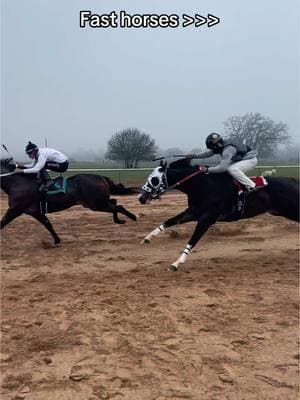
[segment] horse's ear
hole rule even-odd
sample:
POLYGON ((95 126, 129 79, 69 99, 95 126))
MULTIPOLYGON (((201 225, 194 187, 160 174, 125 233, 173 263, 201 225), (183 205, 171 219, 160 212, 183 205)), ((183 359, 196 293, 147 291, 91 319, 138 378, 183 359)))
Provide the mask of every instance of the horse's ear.
POLYGON ((160 162, 159 166, 162 167, 163 167, 163 161, 161 159, 160 162))
POLYGON ((165 171, 167 166, 167 162, 163 162, 165 163, 162 163, 162 170, 165 171))

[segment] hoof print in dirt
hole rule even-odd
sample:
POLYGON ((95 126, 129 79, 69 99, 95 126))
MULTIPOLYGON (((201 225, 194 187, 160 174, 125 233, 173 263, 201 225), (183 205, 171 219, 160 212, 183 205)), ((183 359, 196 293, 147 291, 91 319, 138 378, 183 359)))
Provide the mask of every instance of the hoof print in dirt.
POLYGON ((26 386, 26 387, 23 388, 16 394, 14 398, 17 400, 18 399, 26 399, 26 396, 27 398, 30 392, 30 388, 26 386))
POLYGON ((82 381, 80 380, 84 379, 84 375, 79 373, 74 373, 76 372, 72 373, 70 376, 70 379, 74 381, 82 381))

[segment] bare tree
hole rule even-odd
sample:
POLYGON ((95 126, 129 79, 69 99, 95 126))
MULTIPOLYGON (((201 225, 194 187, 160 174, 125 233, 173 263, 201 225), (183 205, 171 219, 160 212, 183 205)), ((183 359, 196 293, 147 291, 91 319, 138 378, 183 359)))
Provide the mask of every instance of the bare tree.
POLYGON ((259 113, 247 113, 242 116, 233 116, 227 119, 224 123, 226 137, 236 140, 236 142, 246 144, 255 149, 257 149, 260 157, 265 158, 272 156, 276 152, 278 144, 286 144, 290 142, 290 136, 288 133, 288 129, 286 124, 282 122, 275 122, 271 119, 259 113))
POLYGON ((156 148, 155 140, 150 137, 150 135, 146 134, 135 128, 129 128, 118 132, 114 134, 108 142, 108 146, 106 154, 106 158, 113 160, 124 161, 125 168, 135 168, 138 166, 138 162, 142 160, 150 160, 154 158, 157 147, 156 148))

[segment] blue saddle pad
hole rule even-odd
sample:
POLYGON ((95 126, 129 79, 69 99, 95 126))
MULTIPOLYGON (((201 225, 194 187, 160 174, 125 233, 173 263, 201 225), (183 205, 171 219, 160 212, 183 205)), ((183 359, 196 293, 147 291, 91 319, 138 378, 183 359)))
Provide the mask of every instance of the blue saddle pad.
POLYGON ((48 187, 47 191, 47 195, 55 195, 61 193, 65 194, 67 189, 67 178, 65 177, 59 177, 55 179, 54 179, 50 185, 48 187))

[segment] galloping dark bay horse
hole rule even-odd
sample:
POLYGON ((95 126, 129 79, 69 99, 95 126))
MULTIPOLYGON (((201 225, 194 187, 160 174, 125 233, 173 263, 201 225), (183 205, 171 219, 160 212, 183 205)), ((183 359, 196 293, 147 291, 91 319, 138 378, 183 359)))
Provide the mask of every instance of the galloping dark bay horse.
MULTIPOLYGON (((95 211, 100 211, 112 213, 114 222, 119 224, 126 223, 118 218, 118 213, 123 214, 136 222, 136 216, 128 211, 122 206, 117 204, 117 200, 109 198, 111 194, 119 195, 137 193, 137 189, 133 188, 126 188, 121 184, 115 184, 108 178, 103 176, 91 174, 77 174, 66 179, 66 192, 52 195, 48 197, 47 202, 49 213, 55 212, 67 209, 75 205, 81 205, 95 211)), ((60 239, 54 229, 50 221, 40 210, 40 195, 36 175, 32 174, 22 174, 14 173, 15 165, 12 161, 12 158, 7 159, 1 159, 1 188, 8 196, 8 201, 9 207, 1 221, 1 229, 23 213, 31 216, 41 223, 52 235, 55 244, 60 243, 60 239)))
MULTIPOLYGON (((210 226, 219 220, 231 222, 232 208, 236 201, 237 188, 231 176, 226 173, 215 174, 197 173, 199 166, 190 166, 188 158, 171 163, 168 169, 166 163, 161 162, 160 166, 155 168, 148 178, 139 197, 140 202, 144 204, 160 196, 169 188, 174 186, 188 196, 188 208, 181 213, 165 221, 144 238, 143 243, 149 243, 153 237, 157 236, 167 228, 177 224, 193 221, 197 221, 196 227, 181 256, 168 268, 172 271, 176 271, 179 265, 184 262, 191 251, 210 226), (184 179, 192 174, 196 174, 188 179, 184 179)), ((299 181, 293 178, 283 177, 268 177, 266 186, 254 191, 247 196, 241 218, 250 218, 266 212, 287 218, 293 221, 299 221, 299 181)))

